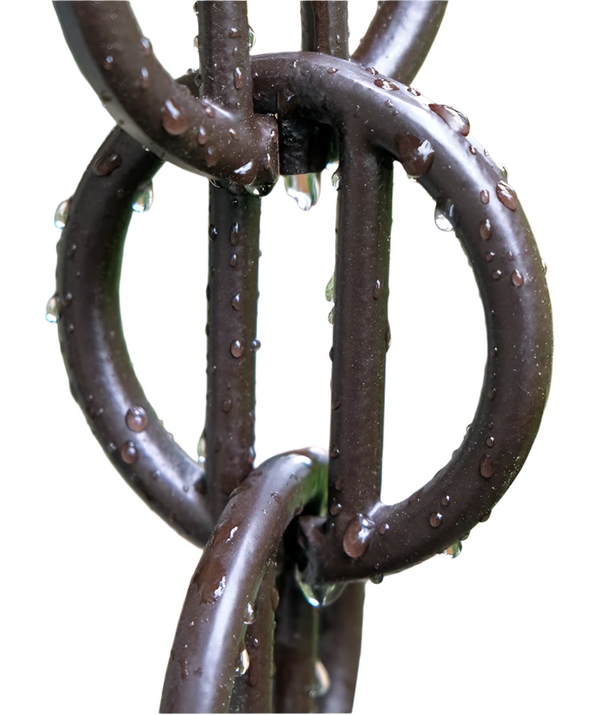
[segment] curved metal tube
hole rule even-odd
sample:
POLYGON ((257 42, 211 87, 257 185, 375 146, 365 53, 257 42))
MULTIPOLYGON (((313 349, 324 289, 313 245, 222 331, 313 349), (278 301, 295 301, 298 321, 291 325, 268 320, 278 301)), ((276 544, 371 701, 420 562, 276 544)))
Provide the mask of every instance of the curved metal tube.
POLYGON ((273 559, 284 532, 295 515, 305 508, 312 509, 317 513, 323 509, 326 490, 326 459, 321 453, 311 450, 303 450, 272 458, 253 471, 231 496, 204 551, 189 588, 179 621, 167 670, 160 712, 227 712, 236 671, 239 665, 249 612, 254 612, 255 600, 268 563, 273 559))
POLYGON ((398 80, 407 85, 411 83, 424 61, 434 41, 446 10, 447 2, 438 0, 403 0, 402 2, 392 1, 380 2, 378 9, 366 33, 352 57, 353 61, 375 68, 382 74, 398 80))
POLYGON ((124 242, 132 212, 131 207, 141 187, 147 184, 162 165, 161 161, 117 127, 107 138, 88 167, 70 203, 68 219, 57 247, 57 300, 61 310, 58 325, 59 338, 73 396, 83 411, 92 431, 116 469, 143 500, 178 532, 197 545, 203 546, 212 531, 213 521, 204 497, 203 470, 173 441, 159 421, 134 373, 123 335, 119 304, 119 283, 124 242))
MULTIPOLYGON (((263 110, 277 109, 278 95, 273 88, 283 84, 294 94, 297 105, 311 120, 329 122, 342 131, 355 111, 373 152, 383 151, 400 162, 445 209, 473 267, 485 311, 488 340, 488 357, 480 401, 468 434, 449 463, 423 488, 397 505, 388 506, 355 493, 348 498, 345 484, 358 484, 363 475, 350 470, 343 476, 342 490, 330 484, 330 499, 341 506, 324 522, 308 518, 300 520, 310 543, 311 578, 320 581, 350 580, 399 571, 432 556, 455 543, 491 511, 517 475, 529 451, 538 430, 549 389, 552 359, 552 333, 551 310, 543 266, 531 230, 514 191, 506 184, 504 174, 469 135, 468 121, 454 109, 433 104, 414 90, 328 56, 289 54, 254 59, 255 96, 263 110)), ((365 405, 368 412, 377 413, 377 404, 365 405)), ((353 315, 360 328, 362 315, 353 315)))
MULTIPOLYGON (((164 69, 153 53, 150 41, 143 36, 127 2, 102 2, 55 2, 54 6, 70 49, 82 73, 102 100, 110 114, 127 133, 162 159, 204 176, 220 178, 236 184, 273 184, 277 176, 276 122, 271 117, 255 116, 247 99, 251 97, 251 79, 248 70, 248 38, 230 31, 220 46, 218 60, 228 65, 234 52, 239 62, 228 77, 230 91, 227 97, 209 95, 199 101, 187 87, 175 81, 164 69), (235 106, 231 94, 243 105, 240 110, 235 106)), ((222 16, 223 23, 239 17, 239 3, 203 3, 222 16)), ((237 23, 230 30, 239 30, 237 23)))

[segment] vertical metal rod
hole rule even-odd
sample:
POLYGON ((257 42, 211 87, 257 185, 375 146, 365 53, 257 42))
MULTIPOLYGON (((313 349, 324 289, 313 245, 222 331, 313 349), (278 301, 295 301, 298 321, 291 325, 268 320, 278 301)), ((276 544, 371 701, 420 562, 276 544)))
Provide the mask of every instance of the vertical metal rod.
POLYGON ((324 695, 317 700, 319 712, 332 713, 352 712, 361 648, 365 586, 364 582, 348 584, 341 595, 331 607, 325 607, 319 610, 320 622, 319 656, 329 676, 330 684, 324 695))
POLYGON ((345 535, 344 549, 351 558, 359 557, 364 546, 368 546, 358 515, 364 504, 373 505, 378 503, 380 494, 384 404, 385 366, 389 327, 387 310, 391 221, 392 177, 392 161, 366 145, 349 130, 341 140, 337 221, 337 242, 333 347, 332 394, 329 477, 330 519, 341 542, 345 535))
POLYGON ((249 51, 249 31, 246 2, 233 1, 229 2, 201 2, 195 4, 199 26, 198 43, 200 67, 204 96, 216 101, 225 108, 249 116, 253 114, 252 85, 249 51))
POLYGON ((315 688, 315 669, 317 656, 318 634, 318 611, 309 605, 297 584, 295 574, 295 563, 293 559, 287 559, 280 580, 280 602, 277 612, 277 626, 275 634, 275 652, 276 664, 274 706, 275 712, 284 713, 318 712, 315 698, 311 696, 315 688))
POLYGON ((302 50, 327 54, 343 59, 348 59, 349 54, 348 45, 347 2, 333 1, 322 2, 302 1, 301 6, 302 30, 302 50))
POLYGON ((210 184, 209 229, 209 275, 207 291, 208 305, 207 399, 205 428, 207 492, 212 512, 216 519, 222 511, 229 495, 251 471, 254 459, 255 355, 259 345, 256 339, 259 243, 260 199, 246 194, 235 196, 229 190, 210 184))

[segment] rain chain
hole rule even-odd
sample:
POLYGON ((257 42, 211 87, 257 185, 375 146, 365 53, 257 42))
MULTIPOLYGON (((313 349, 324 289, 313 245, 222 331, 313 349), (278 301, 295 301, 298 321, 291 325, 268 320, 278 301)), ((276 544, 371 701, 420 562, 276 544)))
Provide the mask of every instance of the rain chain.
POLYGON ((382 2, 355 54, 349 57, 346 2, 301 2, 302 51, 251 57, 253 38, 244 2, 197 2, 199 68, 175 80, 165 71, 125 2, 56 2, 55 7, 68 44, 79 67, 117 123, 88 166, 73 196, 59 205, 54 222, 60 230, 56 291, 47 306, 47 319, 56 323, 71 389, 99 443, 123 478, 160 517, 203 552, 184 601, 166 671, 160 712, 351 712, 359 661, 365 580, 376 582, 445 551, 455 557, 472 528, 486 519, 521 469, 537 433, 549 390, 552 356, 551 311, 543 263, 515 190, 507 182, 506 173, 471 136, 468 118, 454 107, 433 102, 410 85, 443 21, 445 2, 382 2), (389 344, 388 303, 393 164, 395 160, 434 199, 437 226, 456 233, 472 267, 485 311, 488 350, 481 395, 469 430, 451 458, 428 483, 396 505, 380 502, 386 352, 389 344), (261 202, 282 175, 289 194, 306 210, 318 200, 321 170, 336 160, 337 228, 335 274, 327 287, 333 328, 330 441, 328 449, 292 449, 254 466, 256 332, 261 202), (197 458, 188 456, 164 429, 136 377, 128 355, 119 312, 119 281, 124 244, 132 211, 148 211, 153 199, 152 179, 165 160, 209 179, 206 418, 197 458))

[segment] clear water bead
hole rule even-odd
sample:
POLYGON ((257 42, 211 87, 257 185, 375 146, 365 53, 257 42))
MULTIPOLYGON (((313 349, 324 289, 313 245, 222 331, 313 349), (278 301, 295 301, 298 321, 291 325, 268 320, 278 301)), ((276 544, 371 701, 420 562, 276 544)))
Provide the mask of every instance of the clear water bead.
POLYGON ((154 197, 153 187, 152 183, 149 183, 140 188, 132 205, 132 210, 138 213, 143 213, 148 211, 152 205, 154 197))
POLYGON ((67 199, 59 204, 55 212, 54 219, 54 224, 56 228, 63 229, 65 226, 67 221, 70 205, 71 199, 67 199))
POLYGON ((306 211, 310 210, 318 201, 320 194, 320 173, 309 173, 300 175, 288 176, 284 176, 284 185, 287 195, 294 199, 301 210, 306 211))

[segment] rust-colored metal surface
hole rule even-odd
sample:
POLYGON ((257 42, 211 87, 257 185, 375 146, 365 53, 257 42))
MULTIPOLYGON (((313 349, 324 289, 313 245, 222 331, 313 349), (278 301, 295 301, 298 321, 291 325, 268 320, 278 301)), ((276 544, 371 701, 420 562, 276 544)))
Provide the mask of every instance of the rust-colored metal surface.
POLYGON ((433 102, 409 85, 434 41, 446 3, 383 2, 353 57, 348 55, 346 2, 301 2, 302 51, 250 57, 247 13, 244 2, 197 2, 199 69, 174 80, 165 72, 125 2, 60 2, 55 5, 66 39, 81 69, 118 124, 94 156, 72 198, 59 245, 55 303, 61 345, 73 393, 97 439, 124 480, 174 529, 204 550, 186 596, 168 661, 161 712, 350 712, 360 657, 364 581, 404 570, 456 545, 491 511, 519 473, 534 441, 549 392, 552 358, 552 321, 544 268, 519 199, 502 170, 470 135, 469 121, 454 108, 433 102), (455 232, 471 264, 486 315, 487 360, 480 400, 463 443, 430 481, 406 499, 390 506, 381 502, 385 372, 389 340, 388 299, 394 161, 436 201, 437 215, 455 232), (255 368, 261 202, 279 177, 319 172, 331 160, 339 161, 332 360, 330 444, 326 452, 313 448, 296 449, 254 466, 255 368), (123 249, 133 205, 165 160, 209 178, 206 419, 198 462, 187 456, 161 425, 132 368, 120 320, 119 283, 123 249))

